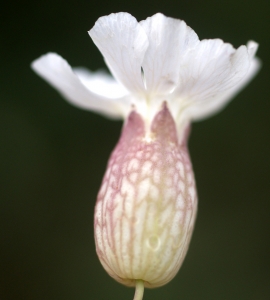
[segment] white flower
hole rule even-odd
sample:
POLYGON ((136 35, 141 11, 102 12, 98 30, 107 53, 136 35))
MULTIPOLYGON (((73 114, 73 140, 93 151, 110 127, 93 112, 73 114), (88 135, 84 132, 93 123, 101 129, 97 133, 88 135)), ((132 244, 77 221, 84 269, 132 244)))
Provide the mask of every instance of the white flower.
POLYGON ((201 119, 215 113, 220 109, 254 77, 260 65, 258 59, 254 57, 258 46, 255 42, 251 41, 245 46, 241 46, 237 49, 219 39, 207 40, 200 41, 194 31, 183 21, 166 17, 159 13, 140 22, 128 13, 119 13, 99 18, 95 26, 88 32, 104 57, 106 63, 114 77, 101 72, 93 73, 86 69, 76 68, 72 69, 64 59, 55 53, 49 53, 32 62, 32 67, 37 73, 55 87, 68 101, 77 106, 117 118, 126 118, 134 105, 139 112, 149 121, 153 117, 163 101, 166 100, 175 120, 180 126, 183 121, 191 121, 201 119))
POLYGON ((259 68, 260 62, 255 56, 258 45, 251 40, 246 46, 241 46, 237 49, 219 39, 200 41, 195 32, 182 21, 166 17, 159 13, 140 22, 127 13, 118 13, 99 18, 89 34, 102 54, 113 77, 102 72, 93 73, 83 69, 72 69, 64 59, 53 53, 46 54, 33 62, 32 67, 37 73, 55 87, 68 101, 80 107, 101 113, 114 118, 122 118, 126 120, 121 137, 110 158, 105 176, 99 193, 95 215, 95 235, 97 251, 102 264, 109 274, 120 282, 129 285, 134 285, 136 280, 139 287, 143 281, 145 286, 154 287, 162 285, 172 279, 177 272, 186 254, 194 225, 197 207, 197 199, 194 178, 186 144, 190 122, 210 116, 218 111, 253 78, 259 68))

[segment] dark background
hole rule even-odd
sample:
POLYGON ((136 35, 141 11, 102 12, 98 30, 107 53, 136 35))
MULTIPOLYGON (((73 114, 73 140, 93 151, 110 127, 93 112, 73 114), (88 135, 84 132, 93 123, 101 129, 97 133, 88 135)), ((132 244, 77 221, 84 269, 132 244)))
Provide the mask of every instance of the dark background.
POLYGON ((0 170, 1 174, 0 217, 0 300, 18 299, 41 300, 133 299, 134 290, 122 286, 109 277, 102 268, 95 253, 93 234, 93 212, 96 197, 109 154, 116 143, 121 129, 121 122, 108 120, 98 115, 72 107, 61 98, 56 91, 32 72, 29 66, 32 60, 49 51, 54 51, 66 58, 72 66, 85 66, 93 70, 104 67, 103 60, 87 33, 99 16, 126 10, 140 20, 157 12, 185 20, 197 33, 201 39, 219 37, 237 47, 251 38, 260 43, 258 55, 263 60, 263 68, 249 86, 221 113, 209 119, 194 124, 190 144, 190 148, 199 194, 199 212, 195 231, 187 257, 180 271, 174 280, 162 288, 146 291, 144 299, 219 300, 270 300, 270 222, 269 218, 270 206, 270 114, 269 83, 270 44, 269 29, 270 2, 265 0, 239 0, 219 1, 207 0, 125 1, 121 0, 87 1, 80 0, 74 1, 60 0, 32 1, 14 1, 2 8, 1 26, 0 121, 0 170))

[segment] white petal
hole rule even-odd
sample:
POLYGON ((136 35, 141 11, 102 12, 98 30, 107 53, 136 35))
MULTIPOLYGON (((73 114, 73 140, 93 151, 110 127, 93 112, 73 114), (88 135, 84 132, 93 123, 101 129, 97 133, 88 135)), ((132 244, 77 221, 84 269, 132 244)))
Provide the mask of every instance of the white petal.
POLYGON ((140 22, 147 35, 149 40, 149 46, 146 52, 143 63, 143 69, 147 90, 153 93, 165 94, 170 92, 177 86, 179 79, 179 71, 181 62, 188 51, 196 46, 199 42, 198 37, 194 31, 183 21, 167 17, 160 13, 159 13, 140 22))
POLYGON ((76 67, 77 68, 73 68, 74 73, 78 76, 80 80, 88 89, 97 94, 105 97, 112 98, 120 98, 129 94, 129 92, 109 74, 102 70, 94 72, 92 72, 85 68, 79 67, 80 68, 76 67))
POLYGON ((252 59, 255 55, 257 51, 258 47, 258 43, 257 43, 254 41, 248 41, 247 46, 250 58, 252 59))
POLYGON ((111 117, 120 118, 125 116, 130 105, 126 97, 115 99, 108 98, 90 91, 73 71, 69 64, 60 56, 54 53, 48 53, 35 60, 31 65, 32 69, 44 79, 46 80, 60 92, 68 101, 76 106, 86 109, 92 110, 106 115, 111 117))
MULTIPOLYGON (((196 116, 191 115, 190 118, 195 119, 199 117, 199 110, 204 108, 204 105, 213 105, 210 103, 220 101, 217 99, 223 99, 220 103, 221 107, 224 101, 224 95, 229 94, 229 91, 240 85, 240 83, 247 75, 250 65, 250 53, 246 46, 241 46, 236 50, 229 44, 227 44, 217 38, 216 40, 202 40, 197 47, 188 53, 181 67, 180 75, 181 79, 179 86, 174 93, 177 103, 173 103, 173 105, 178 106, 178 110, 185 110, 185 113, 193 111, 197 111, 196 116)), ((216 112, 212 112, 208 110, 208 114, 216 112)), ((215 107, 219 105, 213 104, 215 107)))
POLYGON ((187 112, 193 120, 200 120, 210 116, 218 112, 233 98, 250 82, 257 73, 261 67, 261 63, 259 59, 253 58, 251 62, 250 67, 247 74, 239 83, 232 88, 227 91, 208 101, 200 103, 202 105, 195 105, 190 107, 187 112))
POLYGON ((89 32, 89 34, 104 57, 107 64, 115 78, 119 81, 130 91, 134 93, 142 93, 145 89, 143 83, 141 72, 141 67, 145 52, 148 46, 148 40, 145 32, 134 17, 127 13, 119 13, 111 15, 99 18, 92 29, 89 32))

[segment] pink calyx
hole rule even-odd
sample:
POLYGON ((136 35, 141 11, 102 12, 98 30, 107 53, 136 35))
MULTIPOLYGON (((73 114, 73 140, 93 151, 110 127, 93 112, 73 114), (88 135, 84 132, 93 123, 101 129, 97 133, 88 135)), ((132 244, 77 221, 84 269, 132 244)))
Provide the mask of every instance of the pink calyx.
POLYGON ((95 228, 96 250, 102 264, 108 273, 119 282, 129 286, 134 286, 136 279, 144 280, 146 287, 155 287, 163 285, 172 279, 179 269, 186 254, 194 225, 197 207, 197 200, 195 184, 191 163, 186 145, 188 133, 185 138, 179 142, 175 122, 165 102, 153 120, 150 127, 150 132, 146 133, 144 120, 134 109, 130 114, 125 124, 119 141, 111 155, 97 200, 95 214, 95 228))

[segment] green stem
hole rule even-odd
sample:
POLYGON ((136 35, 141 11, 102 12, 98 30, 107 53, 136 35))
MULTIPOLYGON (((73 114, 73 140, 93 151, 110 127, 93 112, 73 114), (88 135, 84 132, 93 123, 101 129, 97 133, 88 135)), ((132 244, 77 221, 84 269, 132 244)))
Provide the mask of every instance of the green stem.
POLYGON ((136 280, 136 284, 135 291, 134 299, 132 300, 141 300, 143 299, 144 289, 144 284, 143 280, 136 280))

